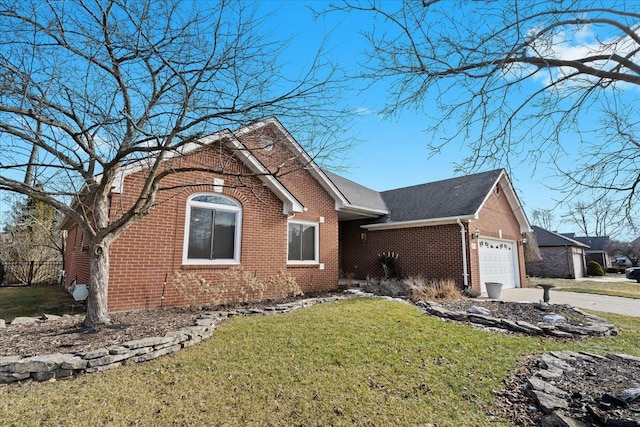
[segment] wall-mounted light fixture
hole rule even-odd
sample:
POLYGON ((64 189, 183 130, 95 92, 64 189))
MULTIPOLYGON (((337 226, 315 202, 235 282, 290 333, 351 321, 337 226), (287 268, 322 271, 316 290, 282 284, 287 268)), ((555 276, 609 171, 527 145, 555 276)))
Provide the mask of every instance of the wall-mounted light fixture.
POLYGON ((524 237, 522 239, 522 244, 526 244, 527 243, 527 239, 528 238, 524 237))
POLYGON ((364 244, 367 240, 367 234, 366 232, 362 232, 360 236, 361 238, 361 240, 364 244))
POLYGON ((473 232, 472 234, 472 238, 474 239, 478 239, 480 235, 480 231, 477 227, 473 232))

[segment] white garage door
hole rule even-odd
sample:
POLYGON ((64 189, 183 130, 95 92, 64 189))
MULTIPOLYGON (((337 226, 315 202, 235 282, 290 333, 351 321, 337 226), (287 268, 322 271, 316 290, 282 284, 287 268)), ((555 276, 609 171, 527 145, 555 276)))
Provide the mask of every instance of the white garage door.
POLYGON ((478 243, 479 249, 480 276, 482 292, 486 292, 485 286, 485 282, 499 282, 503 284, 503 288, 514 288, 519 286, 519 272, 517 260, 517 250, 515 242, 494 239, 480 238, 478 243))
POLYGON ((581 252, 577 253, 574 252, 572 255, 573 259, 574 277, 575 278, 580 278, 585 277, 584 258, 583 254, 581 252))

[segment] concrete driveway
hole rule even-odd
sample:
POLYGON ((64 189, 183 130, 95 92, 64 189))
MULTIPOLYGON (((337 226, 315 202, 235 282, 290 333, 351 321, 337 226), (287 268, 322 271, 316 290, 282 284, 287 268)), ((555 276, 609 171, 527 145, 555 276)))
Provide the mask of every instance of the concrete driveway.
MULTIPOLYGON (((552 304, 568 304, 582 309, 586 309, 635 317, 640 317, 640 299, 617 297, 583 293, 565 292, 550 290, 550 298, 549 302, 552 304)), ((514 289, 503 289, 500 300, 514 302, 538 302, 542 300, 543 296, 543 290, 539 288, 516 288, 514 289)))

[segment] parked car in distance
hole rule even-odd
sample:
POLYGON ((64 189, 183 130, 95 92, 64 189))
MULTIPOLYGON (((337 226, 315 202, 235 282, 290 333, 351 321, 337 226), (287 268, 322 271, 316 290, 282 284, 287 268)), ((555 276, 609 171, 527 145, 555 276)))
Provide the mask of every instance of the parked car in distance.
POLYGON ((629 279, 636 280, 639 284, 640 282, 640 267, 633 267, 625 269, 625 276, 629 279))
POLYGON ((625 256, 620 256, 614 259, 613 265, 619 268, 624 267, 631 267, 633 264, 629 258, 625 256))

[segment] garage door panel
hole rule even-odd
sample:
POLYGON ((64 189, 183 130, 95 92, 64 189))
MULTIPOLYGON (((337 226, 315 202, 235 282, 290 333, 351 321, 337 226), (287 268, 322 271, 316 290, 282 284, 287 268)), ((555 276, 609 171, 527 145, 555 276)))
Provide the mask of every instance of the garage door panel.
POLYGON ((518 272, 516 244, 512 241, 504 241, 495 239, 479 238, 479 257, 481 286, 482 292, 486 292, 485 285, 486 282, 499 282, 503 284, 503 288, 513 288, 518 286, 518 272))

